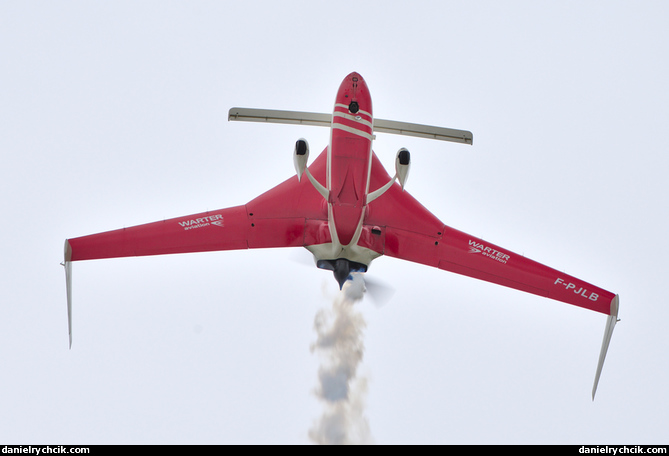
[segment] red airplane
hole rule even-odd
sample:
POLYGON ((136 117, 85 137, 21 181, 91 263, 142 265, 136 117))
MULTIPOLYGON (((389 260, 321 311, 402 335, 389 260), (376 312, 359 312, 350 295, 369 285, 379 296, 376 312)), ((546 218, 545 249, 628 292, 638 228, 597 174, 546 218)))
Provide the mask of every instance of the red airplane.
POLYGON ((365 80, 354 72, 345 77, 338 90, 332 114, 236 108, 230 109, 229 120, 315 125, 331 128, 330 143, 308 167, 309 149, 307 141, 301 138, 296 142, 293 157, 297 174, 244 205, 212 211, 66 240, 64 265, 66 269, 69 342, 72 346, 71 262, 83 260, 253 248, 304 247, 313 254, 318 268, 332 271, 340 287, 355 273, 366 273, 373 259, 385 255, 415 262, 520 290, 585 308, 608 315, 604 337, 592 393, 594 397, 612 332, 617 321, 619 298, 615 294, 445 225, 404 190, 410 166, 410 152, 402 147, 396 154, 394 177, 388 174, 372 150, 372 142, 377 131, 471 144, 474 136, 466 131, 398 122, 373 118, 371 97, 365 80))

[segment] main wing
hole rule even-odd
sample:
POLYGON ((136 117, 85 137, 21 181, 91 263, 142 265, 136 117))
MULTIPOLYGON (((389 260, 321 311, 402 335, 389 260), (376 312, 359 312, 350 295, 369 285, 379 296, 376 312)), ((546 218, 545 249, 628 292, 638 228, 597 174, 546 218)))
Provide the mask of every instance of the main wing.
MULTIPOLYGON (((72 340, 72 319, 71 262, 85 260, 212 251, 241 249, 303 246, 313 224, 308 220, 327 220, 327 211, 321 195, 307 179, 300 181, 294 176, 244 205, 211 211, 65 240, 64 263, 66 274, 68 309, 68 326, 70 347, 72 340)), ((326 154, 322 153, 309 168, 312 175, 322 183, 325 179, 326 154)))
MULTIPOLYGON (((370 203, 367 224, 384 228, 384 255, 419 263, 523 291, 588 309, 608 315, 607 324, 593 394, 593 398, 612 331, 617 320, 618 306, 618 297, 613 293, 488 242, 445 225, 398 185, 394 184, 387 192, 370 203)), ((372 178, 372 189, 388 181, 389 177, 374 155, 372 178)))

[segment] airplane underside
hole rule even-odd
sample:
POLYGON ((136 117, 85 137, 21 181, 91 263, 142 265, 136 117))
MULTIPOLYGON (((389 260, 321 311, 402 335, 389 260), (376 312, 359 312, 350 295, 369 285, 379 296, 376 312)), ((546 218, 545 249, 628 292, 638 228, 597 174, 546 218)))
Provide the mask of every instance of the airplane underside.
POLYGON ((372 261, 383 255, 417 263, 500 285, 608 315, 592 393, 593 400, 619 309, 619 298, 616 294, 448 226, 441 221, 405 190, 410 164, 410 152, 402 147, 396 154, 394 176, 390 176, 372 150, 372 143, 377 133, 390 133, 465 144, 473 144, 472 132, 374 118, 369 90, 363 78, 356 72, 347 75, 338 89, 332 114, 240 108, 230 108, 229 120, 308 125, 330 128, 330 143, 310 165, 308 142, 302 138, 296 142, 293 157, 296 174, 245 204, 66 240, 64 258, 67 288, 68 329, 70 346, 72 342, 72 262, 95 259, 258 248, 304 247, 313 254, 318 268, 332 271, 340 288, 355 272, 366 273, 372 261))

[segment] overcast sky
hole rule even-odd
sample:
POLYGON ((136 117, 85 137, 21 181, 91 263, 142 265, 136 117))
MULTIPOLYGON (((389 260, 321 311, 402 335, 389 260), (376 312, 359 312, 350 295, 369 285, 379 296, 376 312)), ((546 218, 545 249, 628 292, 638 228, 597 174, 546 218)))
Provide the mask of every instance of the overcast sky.
POLYGON ((384 2, 70 1, 4 1, 0 3, 0 236, 3 255, 0 264, 0 442, 20 444, 123 444, 311 443, 308 433, 325 409, 315 394, 320 360, 310 349, 317 339, 313 320, 339 293, 331 273, 294 262, 294 250, 258 250, 93 261, 74 264, 73 346, 68 350, 64 271, 60 265, 64 239, 244 203, 294 174, 291 154, 297 137, 309 139, 313 157, 327 145, 328 129, 226 122, 230 106, 330 112, 341 79, 358 70, 369 84, 376 117, 471 130, 474 146, 379 134, 373 148, 389 171, 400 146, 412 151, 412 167, 406 189, 446 224, 620 294, 620 313, 594 403, 590 397, 606 316, 591 311, 384 256, 371 265, 369 276, 393 285, 393 300, 378 309, 366 298, 354 305, 364 318, 364 356, 357 375, 367 383, 362 406, 372 443, 666 444, 669 424, 668 307, 666 300, 669 144, 669 6, 664 1, 384 2))

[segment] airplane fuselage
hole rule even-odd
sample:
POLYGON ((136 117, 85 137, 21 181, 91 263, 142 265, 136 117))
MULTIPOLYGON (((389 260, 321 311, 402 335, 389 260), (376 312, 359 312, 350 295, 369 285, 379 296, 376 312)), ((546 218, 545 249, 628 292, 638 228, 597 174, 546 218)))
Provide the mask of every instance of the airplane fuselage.
POLYGON ((328 150, 327 177, 326 185, 329 190, 329 199, 330 221, 335 226, 334 233, 338 242, 344 246, 356 241, 356 235, 362 222, 369 186, 370 168, 372 148, 372 129, 373 123, 371 98, 366 83, 357 73, 352 73, 342 83, 338 91, 334 108, 330 142, 328 150))
MULTIPOLYGON (((331 243, 307 247, 317 259, 327 261, 338 259, 347 259, 351 270, 365 271, 372 259, 378 257, 379 253, 358 245, 362 231, 367 205, 367 196, 370 190, 370 180, 372 157, 373 123, 372 100, 365 80, 356 72, 348 75, 341 84, 338 90, 333 111, 330 141, 327 152, 326 178, 328 217, 331 243)), ((320 262, 319 267, 336 268, 334 260, 327 264, 320 262)))

